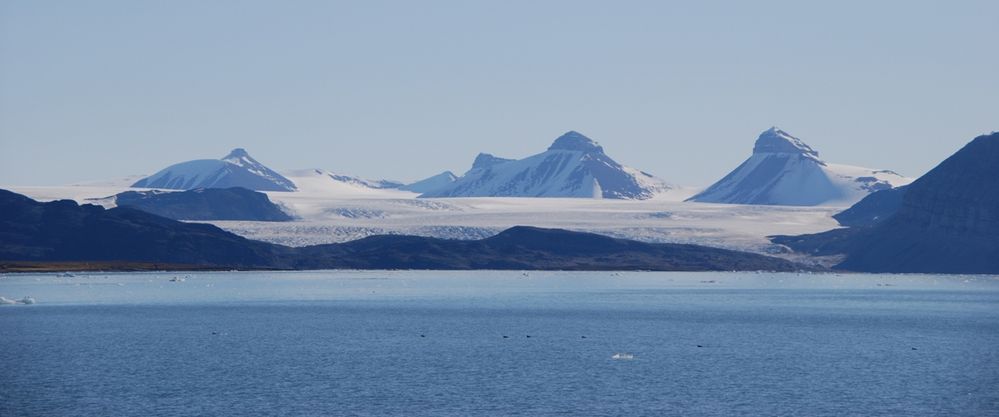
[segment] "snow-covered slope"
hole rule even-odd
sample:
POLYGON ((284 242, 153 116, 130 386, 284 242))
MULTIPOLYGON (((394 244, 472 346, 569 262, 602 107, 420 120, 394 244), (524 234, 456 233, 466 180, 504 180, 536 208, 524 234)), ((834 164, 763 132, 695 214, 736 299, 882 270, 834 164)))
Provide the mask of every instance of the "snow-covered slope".
POLYGON ((348 175, 325 172, 323 173, 332 179, 332 180, 340 182, 373 189, 398 189, 404 186, 404 183, 387 180, 370 180, 348 175))
POLYGON ((131 187, 188 190, 198 188, 219 188, 240 187, 260 191, 296 191, 296 185, 286 178, 255 160, 243 148, 236 148, 227 156, 219 160, 193 160, 169 166, 153 175, 135 182, 131 187))
POLYGON ((450 171, 446 171, 441 173, 413 183, 400 187, 398 189, 420 193, 425 193, 434 191, 449 186, 459 178, 455 174, 450 171))
POLYGON ((502 163, 508 162, 515 161, 515 159, 509 159, 505 158, 497 157, 491 154, 485 153, 480 153, 475 158, 472 165, 471 170, 488 168, 495 165, 502 163))
POLYGON ((816 205, 850 205, 873 192, 905 185, 913 180, 890 171, 827 163, 819 158, 819 153, 800 140, 773 126, 760 135, 756 142, 752 156, 732 172, 704 191, 693 197, 689 201, 713 203, 769 205, 811 206, 816 205))
POLYGON ((568 197, 583 198, 648 199, 673 188, 664 181, 644 172, 621 165, 605 154, 602 147, 592 140, 577 132, 570 131, 556 139, 547 151, 519 160, 509 160, 482 153, 476 159, 471 170, 449 186, 422 194, 421 197, 468 197, 483 196, 506 197, 568 197))
POLYGON ((411 198, 415 196, 413 192, 403 191, 399 189, 403 184, 385 180, 369 180, 357 177, 335 173, 321 169, 306 169, 300 170, 283 171, 284 175, 292 180, 298 187, 299 194, 305 194, 312 198, 366 197, 411 198))

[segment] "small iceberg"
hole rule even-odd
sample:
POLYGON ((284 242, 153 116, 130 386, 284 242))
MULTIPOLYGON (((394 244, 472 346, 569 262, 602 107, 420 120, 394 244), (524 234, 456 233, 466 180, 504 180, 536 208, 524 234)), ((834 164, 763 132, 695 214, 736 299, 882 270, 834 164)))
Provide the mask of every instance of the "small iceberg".
POLYGON ((630 360, 634 359, 634 355, 633 354, 623 353, 615 353, 611 358, 611 359, 616 360, 630 360))
POLYGON ((19 300, 10 299, 0 296, 0 305, 9 305, 22 304, 29 305, 37 303, 34 298, 26 296, 19 300))

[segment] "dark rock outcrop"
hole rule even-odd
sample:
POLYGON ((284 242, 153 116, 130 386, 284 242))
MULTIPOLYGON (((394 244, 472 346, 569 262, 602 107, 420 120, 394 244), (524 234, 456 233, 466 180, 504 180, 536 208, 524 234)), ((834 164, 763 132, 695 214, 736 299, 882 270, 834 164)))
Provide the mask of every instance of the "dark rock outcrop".
POLYGON ((176 220, 201 220, 288 221, 293 219, 277 205, 270 201, 266 194, 237 187, 231 188, 213 188, 174 192, 142 191, 129 191, 115 195, 115 200, 118 207, 128 207, 176 220))

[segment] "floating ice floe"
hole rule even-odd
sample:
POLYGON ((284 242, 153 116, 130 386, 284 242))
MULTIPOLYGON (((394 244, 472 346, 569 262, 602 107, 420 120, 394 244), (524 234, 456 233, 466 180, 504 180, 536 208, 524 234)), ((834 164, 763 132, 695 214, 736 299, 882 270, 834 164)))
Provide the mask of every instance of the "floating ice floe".
POLYGON ((9 305, 22 304, 29 305, 37 303, 34 298, 26 296, 19 300, 10 299, 0 296, 0 305, 9 305))

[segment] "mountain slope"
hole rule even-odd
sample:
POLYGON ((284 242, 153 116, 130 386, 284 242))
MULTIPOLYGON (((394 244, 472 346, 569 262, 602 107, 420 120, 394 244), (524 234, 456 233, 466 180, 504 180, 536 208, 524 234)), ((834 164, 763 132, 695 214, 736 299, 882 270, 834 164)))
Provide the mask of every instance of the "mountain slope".
POLYGON ((471 170, 488 168, 495 165, 507 162, 515 161, 515 159, 512 159, 497 157, 491 154, 485 153, 479 153, 474 160, 471 168, 469 169, 471 170))
POLYGON ((211 188, 172 192, 150 191, 137 192, 130 191, 114 195, 115 204, 119 207, 128 207, 176 220, 199 220, 286 221, 293 219, 278 206, 271 202, 266 194, 242 188, 235 187, 222 189, 211 188))
POLYGON ((902 206, 904 196, 908 186, 902 186, 900 187, 878 191, 869 195, 848 209, 841 212, 833 216, 841 225, 849 227, 859 227, 870 226, 886 220, 893 216, 902 206))
POLYGON ((827 163, 819 158, 819 154, 801 140, 773 127, 759 136, 754 147, 753 155, 733 171, 704 191, 692 197, 689 201, 734 204, 810 206, 825 204, 852 204, 870 193, 907 184, 910 180, 891 171, 872 169, 827 163))
POLYGON ((419 193, 426 193, 441 189, 449 186, 459 178, 450 171, 446 171, 439 174, 399 187, 400 190, 409 191, 419 193))
POLYGON ((999 273, 999 165, 999 132, 977 138, 906 188, 900 206, 894 215, 871 226, 840 229, 813 235, 776 237, 773 242, 786 245, 798 251, 818 255, 842 255, 846 258, 836 267, 847 270, 871 272, 966 273, 999 273))
POLYGON ((185 190, 200 188, 222 188, 239 187, 259 191, 296 191, 296 186, 291 181, 255 160, 243 148, 236 148, 221 160, 193 160, 172 165, 150 176, 137 181, 131 187, 185 190))
POLYGON ((570 131, 556 139, 547 151, 519 160, 508 160, 481 153, 470 170, 451 185, 438 190, 424 193, 420 197, 473 197, 478 196, 501 197, 559 197, 637 199, 647 199, 671 189, 665 182, 646 173, 621 165, 605 154, 601 146, 578 132, 570 131))
POLYGON ((399 198, 412 197, 412 192, 399 190, 404 184, 392 181, 382 180, 370 180, 348 175, 340 174, 321 169, 305 169, 284 172, 286 176, 294 181, 298 188, 299 192, 292 195, 271 196, 278 199, 285 197, 293 199, 306 195, 311 195, 323 198, 346 197, 399 198))
POLYGON ((199 265, 218 265, 252 267, 284 267, 279 255, 286 254, 288 249, 280 246, 249 240, 207 224, 183 223, 134 209, 124 207, 108 209, 92 205, 80 205, 70 200, 40 203, 18 194, 0 189, 0 212, 5 213, 0 219, 0 259, 28 261, 133 261, 199 265))

